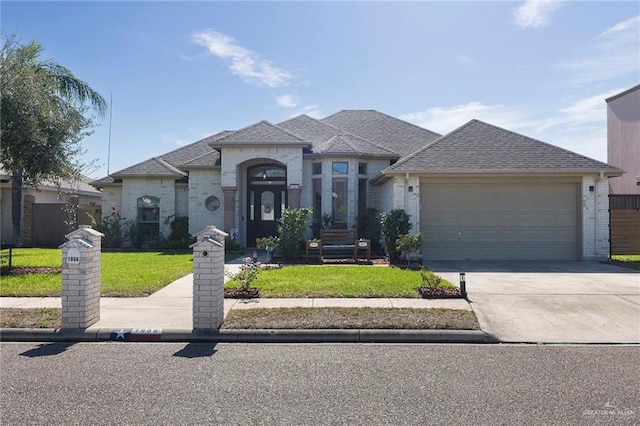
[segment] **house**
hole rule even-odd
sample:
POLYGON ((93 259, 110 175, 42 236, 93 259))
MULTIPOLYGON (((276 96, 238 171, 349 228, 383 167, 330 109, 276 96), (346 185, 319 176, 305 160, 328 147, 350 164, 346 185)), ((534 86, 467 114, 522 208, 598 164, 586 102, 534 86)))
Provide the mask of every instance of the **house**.
POLYGON ((613 165, 625 171, 624 175, 610 179, 611 241, 611 254, 640 254, 640 84, 606 99, 607 109, 607 132, 608 162, 613 165))
POLYGON ((345 110, 320 120, 301 115, 277 124, 262 121, 236 131, 226 131, 111 174, 92 184, 103 190, 103 207, 108 210, 114 209, 127 218, 136 218, 155 232, 168 235, 171 217, 188 215, 190 232, 194 233, 208 225, 214 225, 230 233, 244 246, 253 246, 257 237, 276 234, 277 221, 284 208, 314 207, 312 222, 319 222, 323 214, 332 216, 334 227, 353 228, 359 213, 369 206, 384 212, 402 208, 412 217, 413 231, 424 233, 423 251, 426 259, 442 260, 537 259, 567 260, 606 257, 608 253, 608 177, 621 175, 622 171, 609 165, 486 123, 474 120, 444 136, 373 110, 345 110))
MULTIPOLYGON (((50 180, 43 182, 36 188, 29 185, 23 185, 21 208, 21 220, 24 246, 57 247, 65 241, 65 235, 77 228, 77 225, 90 225, 91 221, 87 214, 97 217, 101 215, 101 204, 102 196, 101 192, 89 184, 90 178, 83 176, 77 180, 64 180, 56 182, 50 180)), ((12 196, 10 176, 6 171, 0 168, 0 233, 2 244, 13 244, 12 205, 12 196)))

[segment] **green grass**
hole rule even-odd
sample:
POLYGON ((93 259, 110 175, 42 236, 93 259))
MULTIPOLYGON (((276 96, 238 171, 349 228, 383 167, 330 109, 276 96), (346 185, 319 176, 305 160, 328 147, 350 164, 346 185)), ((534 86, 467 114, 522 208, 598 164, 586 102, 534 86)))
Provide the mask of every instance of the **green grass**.
POLYGON ((613 263, 619 266, 640 270, 640 253, 635 255, 613 255, 611 258, 613 263))
MULTIPOLYGON (((250 286, 260 288, 261 297, 308 297, 344 298, 407 297, 418 297, 417 288, 423 285, 420 271, 386 267, 356 266, 342 266, 325 265, 321 266, 291 266, 278 269, 260 271, 257 278, 250 286)), ((230 281, 226 284, 226 288, 237 288, 240 284, 236 281, 230 281)), ((443 280, 442 286, 454 287, 448 281, 443 280)))
MULTIPOLYGON (((102 256, 101 277, 101 295, 108 297, 136 297, 149 295, 177 279, 192 272, 192 253, 138 252, 103 252, 102 256)), ((27 275, 3 275, 0 280, 0 296, 61 296, 61 274, 29 274, 27 275)), ((14 249, 12 266, 17 267, 61 267, 62 260, 61 249, 14 249)))

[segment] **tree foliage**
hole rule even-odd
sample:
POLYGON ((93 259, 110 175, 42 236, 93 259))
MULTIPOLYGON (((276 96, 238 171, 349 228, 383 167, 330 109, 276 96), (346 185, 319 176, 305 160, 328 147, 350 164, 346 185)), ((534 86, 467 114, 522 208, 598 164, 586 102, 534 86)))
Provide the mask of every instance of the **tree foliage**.
POLYGON ((0 162, 11 177, 12 189, 12 216, 14 243, 22 242, 21 220, 22 186, 26 183, 36 186, 44 180, 76 179, 81 167, 77 157, 83 153, 80 140, 89 134, 93 121, 84 115, 91 109, 103 116, 106 109, 106 101, 85 82, 79 79, 68 69, 52 60, 42 60, 43 47, 34 41, 29 44, 20 44, 11 36, 4 41, 0 54, 0 139, 1 143, 0 162))

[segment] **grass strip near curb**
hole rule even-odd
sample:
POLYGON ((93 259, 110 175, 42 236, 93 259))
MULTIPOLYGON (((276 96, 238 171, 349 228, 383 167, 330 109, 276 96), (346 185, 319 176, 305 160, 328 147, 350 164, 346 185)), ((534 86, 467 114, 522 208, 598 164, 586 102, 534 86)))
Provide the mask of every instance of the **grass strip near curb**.
POLYGON ((12 308, 0 308, 0 328, 60 328, 62 325, 61 308, 36 308, 32 309, 12 308))
MULTIPOLYGON (((142 297, 151 294, 177 279, 192 272, 192 253, 151 252, 103 252, 102 256, 101 275, 101 295, 105 297, 142 297)), ((62 278, 60 273, 50 274, 5 275, 1 276, 0 296, 19 297, 39 297, 52 296, 56 297, 61 296, 62 278)), ((61 267, 61 249, 30 249, 14 249, 12 263, 14 267, 61 267)))
POLYGON ((640 254, 636 255, 613 255, 611 258, 611 263, 614 265, 632 269, 640 270, 640 254))
POLYGON ((222 329, 400 329, 423 330, 480 330, 475 314, 471 311, 435 308, 425 309, 403 308, 350 308, 330 307, 328 308, 260 308, 231 310, 227 316, 223 325, 222 329))
MULTIPOLYGON (((473 312, 468 311, 436 308, 428 309, 398 308, 254 308, 256 309, 231 310, 227 316, 222 329, 388 329, 437 330, 481 330, 473 312)), ((24 309, 20 308, 0 308, 0 328, 61 328, 61 308, 24 309)))
MULTIPOLYGON (((419 298, 417 288, 423 285, 420 271, 396 268, 346 265, 333 265, 311 266, 289 266, 278 269, 261 270, 251 286, 259 289, 261 297, 272 298, 386 298, 419 298)), ((225 284, 225 288, 239 288, 241 284, 237 281, 230 281, 225 284)), ((440 286, 455 288, 449 281, 441 280, 440 286)), ((434 274, 428 270, 428 274, 434 274)))

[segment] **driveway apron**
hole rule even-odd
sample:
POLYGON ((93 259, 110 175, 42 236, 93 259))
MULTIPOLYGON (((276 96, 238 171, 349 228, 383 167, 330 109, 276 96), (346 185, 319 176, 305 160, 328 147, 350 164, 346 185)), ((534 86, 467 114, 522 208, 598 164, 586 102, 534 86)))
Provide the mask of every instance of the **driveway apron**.
POLYGON ((459 272, 465 272, 469 300, 483 330, 494 335, 503 342, 558 343, 640 343, 640 272, 597 262, 427 262, 427 267, 452 282, 459 283, 459 272))

